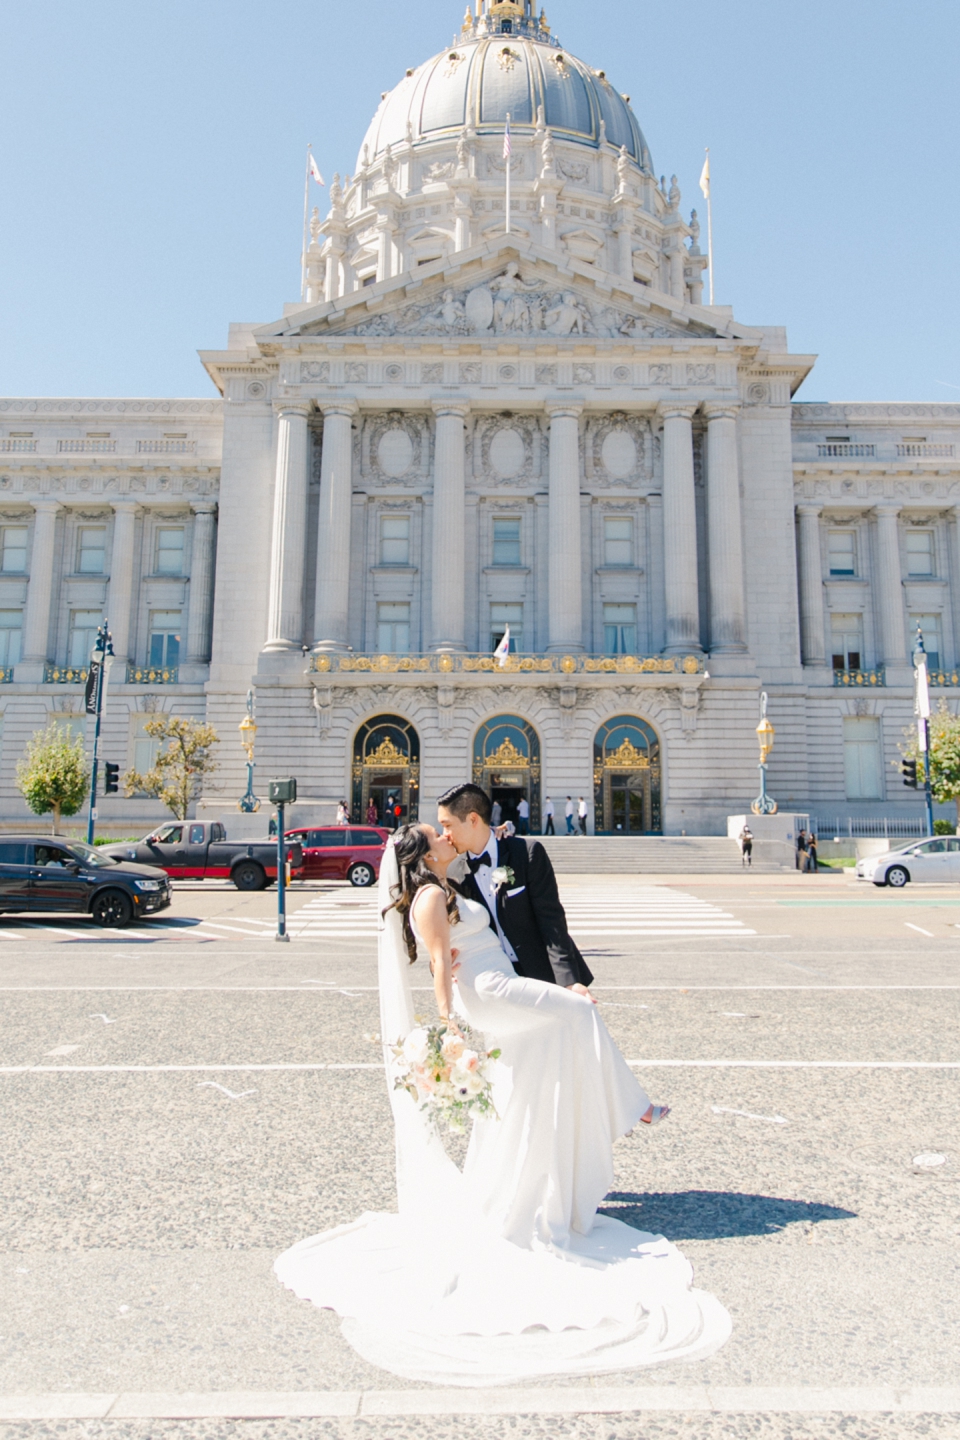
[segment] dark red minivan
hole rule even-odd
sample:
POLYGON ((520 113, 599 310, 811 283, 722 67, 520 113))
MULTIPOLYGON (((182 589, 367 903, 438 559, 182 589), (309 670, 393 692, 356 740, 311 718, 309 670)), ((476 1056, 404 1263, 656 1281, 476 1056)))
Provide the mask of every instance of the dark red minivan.
POLYGON ((372 886, 377 881, 381 860, 390 832, 378 827, 350 825, 286 831, 288 840, 299 840, 303 850, 303 869, 297 874, 300 879, 321 879, 348 880, 352 885, 360 887, 372 886))

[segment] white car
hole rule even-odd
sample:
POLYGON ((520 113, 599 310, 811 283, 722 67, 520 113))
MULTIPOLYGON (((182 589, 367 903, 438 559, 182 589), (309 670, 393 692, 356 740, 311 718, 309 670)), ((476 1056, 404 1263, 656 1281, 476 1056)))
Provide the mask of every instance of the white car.
POLYGON ((856 867, 857 880, 871 880, 876 885, 900 888, 911 882, 920 883, 960 883, 960 837, 944 837, 940 836, 912 843, 899 849, 859 860, 856 867))

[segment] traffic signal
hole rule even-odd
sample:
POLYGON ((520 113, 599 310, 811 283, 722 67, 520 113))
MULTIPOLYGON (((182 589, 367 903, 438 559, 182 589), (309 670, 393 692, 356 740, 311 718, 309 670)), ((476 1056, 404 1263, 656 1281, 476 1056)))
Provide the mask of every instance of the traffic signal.
POLYGON ((105 764, 105 777, 104 794, 115 794, 119 792, 119 776, 120 768, 118 764, 107 762, 105 764))
POLYGON ((916 760, 905 759, 901 763, 901 769, 903 776, 903 783, 905 787, 916 790, 918 787, 918 779, 917 772, 918 766, 916 760))
POLYGON ((297 801, 297 781, 293 778, 269 781, 268 796, 271 804, 290 804, 297 801))

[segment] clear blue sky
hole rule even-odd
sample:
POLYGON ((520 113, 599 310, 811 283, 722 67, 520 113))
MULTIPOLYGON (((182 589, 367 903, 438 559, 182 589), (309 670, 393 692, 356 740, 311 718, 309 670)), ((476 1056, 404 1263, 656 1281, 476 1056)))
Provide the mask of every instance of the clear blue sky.
MULTIPOLYGON (((451 42, 465 0, 368 0, 364 3, 243 0, 35 0, 27 6, 0 0, 4 82, 0 91, 0 393, 8 395, 203 395, 211 390, 194 352, 224 344, 229 320, 268 321, 298 293, 304 147, 312 140, 324 173, 354 170, 359 143, 380 96, 412 67, 451 42)), ((630 94, 659 173, 678 173, 686 209, 702 200, 696 186, 706 143, 712 152, 718 302, 732 304, 743 322, 786 324, 792 349, 821 355, 801 399, 956 400, 960 395, 957 282, 952 258, 960 210, 957 180, 960 13, 956 0, 728 0, 688 0, 683 6, 643 0, 547 0, 548 17, 563 43, 630 94)))

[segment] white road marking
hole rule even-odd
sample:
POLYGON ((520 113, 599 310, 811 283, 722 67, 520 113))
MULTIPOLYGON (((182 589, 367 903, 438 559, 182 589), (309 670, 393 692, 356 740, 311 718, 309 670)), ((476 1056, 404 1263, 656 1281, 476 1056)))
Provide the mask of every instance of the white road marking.
POLYGON ((118 1022, 114 1019, 110 1019, 105 1013, 100 1013, 89 1016, 88 1018, 99 1018, 107 1025, 118 1022))
POLYGON ((258 1093, 253 1089, 243 1092, 233 1092, 226 1087, 217 1082, 207 1081, 197 1083, 197 1088, 214 1088, 221 1092, 232 1100, 237 1100, 258 1093))
POLYGON ((932 931, 931 932, 910 922, 904 922, 906 928, 910 928, 930 938, 935 938, 932 931))
POLYGON ((947 1156, 937 1153, 924 1153, 914 1157, 912 1163, 916 1166, 924 1168, 936 1168, 946 1163, 947 1156))
POLYGON ((750 1119, 764 1121, 777 1124, 785 1124, 789 1123, 787 1119, 776 1115, 772 1117, 754 1114, 750 1112, 713 1105, 711 1108, 713 1114, 727 1114, 750 1119))
POLYGON ((68 1044, 57 1047, 49 1052, 45 1052, 46 1058, 65 1056, 74 1053, 82 1047, 78 1044, 68 1044))

